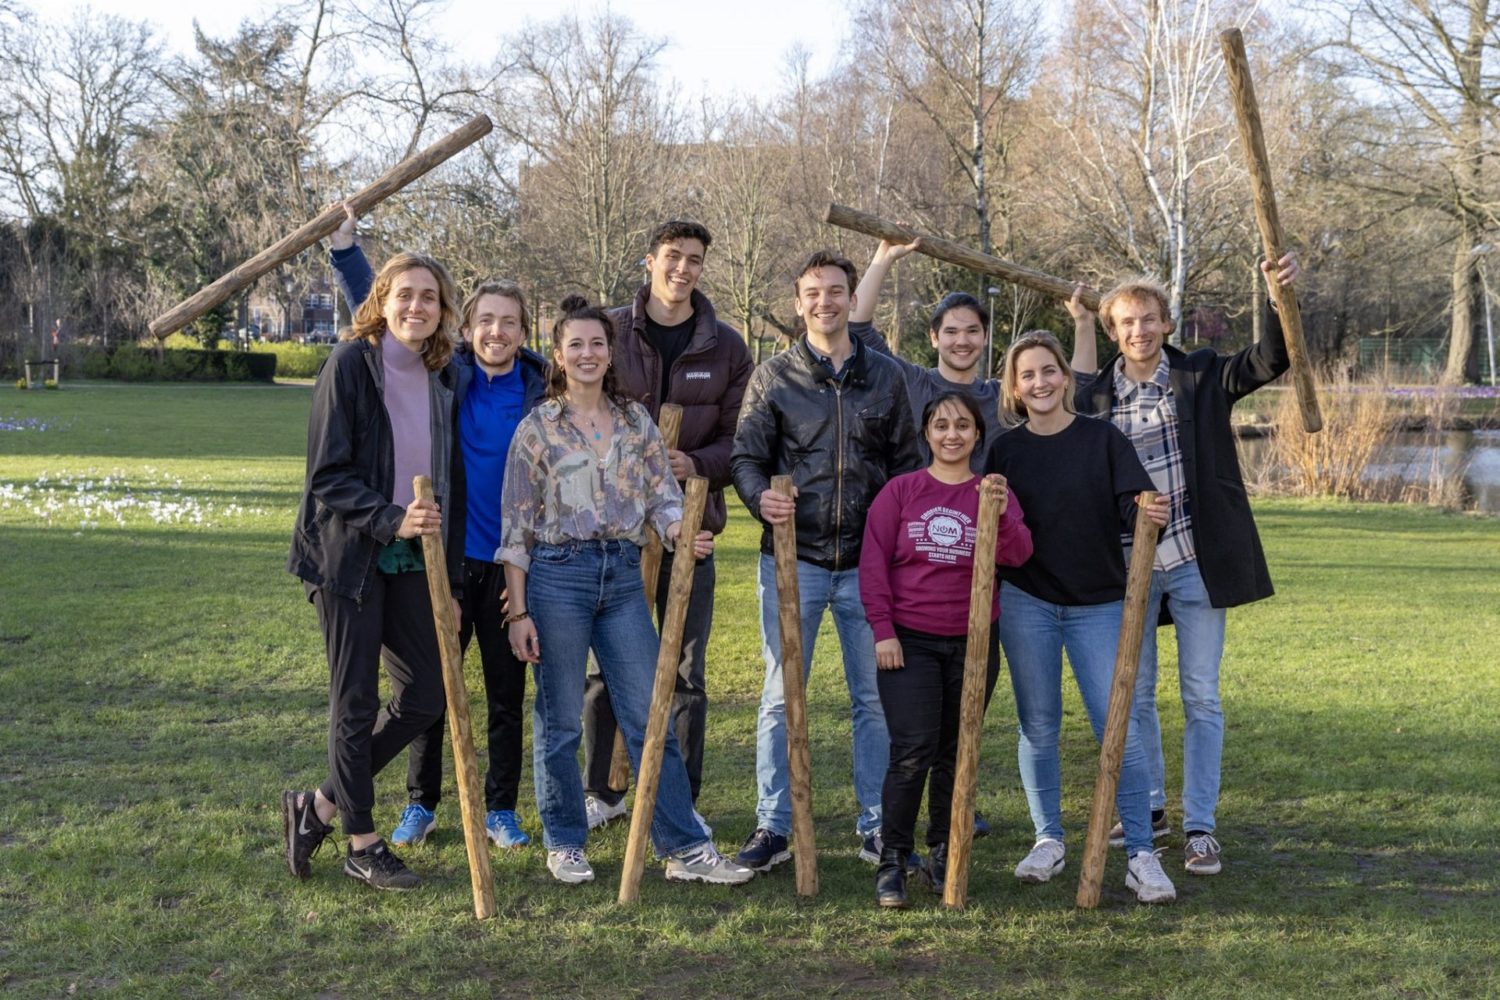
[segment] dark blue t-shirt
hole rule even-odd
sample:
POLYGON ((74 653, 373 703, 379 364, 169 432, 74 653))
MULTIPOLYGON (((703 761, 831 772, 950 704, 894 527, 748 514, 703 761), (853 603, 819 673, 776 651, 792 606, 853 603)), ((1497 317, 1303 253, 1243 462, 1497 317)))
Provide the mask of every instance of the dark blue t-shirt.
POLYGON ((524 385, 519 361, 507 374, 491 377, 473 360, 473 379, 461 408, 459 428, 467 481, 467 520, 465 538, 465 557, 493 562, 500 543, 501 523, 501 498, 504 470, 511 440, 524 413, 524 385))

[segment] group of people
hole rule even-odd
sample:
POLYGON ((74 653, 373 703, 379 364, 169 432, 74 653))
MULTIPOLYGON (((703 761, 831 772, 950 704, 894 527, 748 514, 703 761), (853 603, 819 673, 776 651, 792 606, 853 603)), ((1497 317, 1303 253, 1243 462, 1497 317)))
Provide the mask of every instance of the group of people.
MULTIPOLYGON (((806 332, 759 367, 698 287, 712 236, 698 223, 671 220, 652 231, 644 261, 648 279, 630 304, 607 311, 574 295, 558 305, 548 359, 523 347, 531 317, 515 283, 487 280, 461 302, 449 274, 434 258, 402 252, 374 272, 356 243, 352 212, 333 239, 333 262, 356 314, 314 386, 305 487, 288 564, 317 610, 330 666, 329 777, 315 790, 282 793, 286 863, 302 879, 337 819, 348 841, 344 873, 380 889, 412 889, 421 881, 390 848, 421 843, 435 827, 442 775, 443 689, 426 572, 447 573, 462 646, 478 637, 489 716, 486 831, 498 847, 530 843, 517 812, 526 668, 534 675, 532 751, 536 806, 550 873, 565 884, 592 881, 587 832, 627 811, 608 778, 617 728, 634 768, 639 766, 659 644, 651 611, 663 616, 672 560, 694 560, 685 632, 650 837, 669 880, 737 884, 790 859, 791 818, 773 526, 794 522, 804 678, 825 609, 834 618, 851 705, 855 828, 882 907, 906 907, 909 876, 943 889, 973 566, 982 498, 999 510, 985 703, 998 679, 1003 647, 1019 718, 1018 760, 1036 840, 1014 871, 1022 882, 1045 882, 1064 867, 1059 751, 1065 649, 1096 737, 1102 735, 1134 520, 1144 515, 1161 530, 1148 614, 1175 624, 1185 713, 1183 811, 1186 871, 1207 875, 1221 870, 1215 822, 1223 728, 1217 685, 1226 607, 1267 596, 1271 587, 1230 438, 1229 406, 1289 366, 1275 317, 1260 342, 1234 355, 1170 348, 1168 301, 1157 284, 1130 281, 1103 297, 1098 317, 1120 354, 1096 366, 1093 315, 1074 294, 1072 359, 1050 333, 1025 333, 1008 347, 1000 380, 980 377, 989 315, 975 298, 958 292, 938 303, 929 328, 939 365, 926 369, 897 357, 870 323, 885 274, 917 245, 880 244, 862 283, 850 261, 826 250, 809 256, 794 275, 794 308, 806 332), (733 860, 720 853, 696 804, 702 781, 707 663, 715 591, 714 541, 726 524, 729 485, 764 527, 758 573, 764 679, 756 731, 756 825, 733 860), (408 803, 388 842, 374 830, 374 775, 409 745, 408 803), (705 477, 709 500, 697 537, 681 537, 683 480, 705 477), (642 589, 641 551, 653 529, 666 549, 656 594, 642 589), (682 406, 681 435, 670 448, 655 426, 664 403, 682 406), (442 536, 448 565, 425 567, 421 538, 442 536), (914 847, 924 787, 929 801, 925 859, 914 847), (434 501, 414 495, 415 475, 432 478, 434 501), (392 696, 381 705, 377 680, 384 661, 392 696), (770 488, 775 475, 791 476, 790 494, 770 488)), ((1116 800, 1129 889, 1144 903, 1176 898, 1152 840, 1168 834, 1165 770, 1156 710, 1156 634, 1148 628, 1116 800)), ((1292 282, 1299 268, 1292 257, 1262 265, 1269 281, 1292 282)))

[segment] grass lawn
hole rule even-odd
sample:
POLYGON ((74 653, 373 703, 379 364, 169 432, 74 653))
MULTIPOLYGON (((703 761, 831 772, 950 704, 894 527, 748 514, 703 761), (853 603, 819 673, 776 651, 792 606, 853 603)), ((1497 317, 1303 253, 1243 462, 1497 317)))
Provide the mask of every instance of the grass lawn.
MULTIPOLYGON (((668 885, 649 864, 639 907, 614 905, 627 829, 616 823, 590 842, 597 883, 568 889, 549 878, 539 847, 493 855, 500 919, 475 922, 452 782, 433 839, 405 856, 430 882, 416 894, 375 894, 347 880, 326 846, 308 883, 295 883, 281 862, 278 792, 311 786, 324 773, 327 675, 314 611, 283 567, 303 465, 308 388, 72 385, 60 392, 0 393, 0 870, 0 994, 17 995, 489 996, 494 995, 837 996, 1458 997, 1500 995, 1500 672, 1500 522, 1412 509, 1286 501, 1256 504, 1278 596, 1231 613, 1223 685, 1228 729, 1219 825, 1227 869, 1216 879, 1182 873, 1180 834, 1168 839, 1165 860, 1180 893, 1175 907, 1139 907, 1124 888, 1124 858, 1112 852, 1100 909, 1077 911, 1072 903, 1096 756, 1076 695, 1066 705, 1063 806, 1074 849, 1064 876, 1045 886, 1020 886, 1010 872, 1032 841, 1015 765, 1013 704, 1002 682, 986 719, 979 802, 996 835, 976 843, 968 910, 950 913, 919 892, 911 912, 877 912, 871 868, 855 858, 847 708, 832 635, 824 634, 810 688, 821 894, 809 902, 795 897, 791 864, 740 889, 668 885)), ((753 569, 758 531, 738 507, 720 547, 718 614, 710 656, 710 741, 701 809, 729 850, 753 827, 754 715, 760 680, 753 569)), ((1162 689, 1169 773, 1179 770, 1181 718, 1166 635, 1162 689)), ((405 800, 403 765, 380 776, 377 821, 387 833, 405 800)), ((527 758, 521 793, 524 820, 539 843, 527 758)))

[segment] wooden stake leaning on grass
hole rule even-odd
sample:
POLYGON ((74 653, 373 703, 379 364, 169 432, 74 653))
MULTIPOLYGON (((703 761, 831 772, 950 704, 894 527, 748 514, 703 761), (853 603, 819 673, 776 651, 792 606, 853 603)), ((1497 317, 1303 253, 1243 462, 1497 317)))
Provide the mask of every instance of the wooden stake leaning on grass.
MULTIPOLYGON (((823 220, 832 225, 895 243, 908 243, 921 238, 919 251, 931 257, 1020 285, 1065 303, 1072 297, 1077 284, 1013 262, 985 254, 958 243, 925 234, 906 226, 840 204, 829 204, 823 220)), ((1091 311, 1098 312, 1099 294, 1086 288, 1079 300, 1091 311)))
MULTIPOLYGON (((797 568, 795 514, 773 527, 773 543, 777 585, 784 710, 792 817, 796 886, 799 895, 816 896, 818 891, 815 836, 811 800, 811 770, 807 723, 803 644, 801 632, 800 597, 797 568)), ((794 489, 791 475, 772 476, 770 489, 783 496, 793 497, 794 489)))
POLYGON ((962 688, 959 733, 950 818, 944 906, 959 910, 965 907, 973 829, 981 730, 984 712, 984 696, 993 605, 996 543, 1000 518, 999 503, 1005 487, 998 482, 984 481, 981 487, 971 586, 965 666, 962 688))
MULTIPOLYGON (((654 612, 663 550, 661 541, 652 528, 647 528, 647 543, 642 553, 641 568, 648 609, 654 612)), ((627 789, 629 780, 629 759, 622 732, 616 727, 608 784, 613 791, 622 793, 627 789)), ((658 425, 664 444, 669 451, 677 448, 682 416, 682 406, 665 402, 660 409, 658 425)))
MULTIPOLYGON (((1260 114, 1240 29, 1228 29, 1219 35, 1241 140, 1250 176, 1258 226, 1267 259, 1275 265, 1286 251, 1262 130, 1260 114)), ((1273 299, 1277 305, 1291 366, 1291 376, 1299 406, 1303 426, 1307 433, 1317 433, 1322 427, 1322 419, 1295 291, 1274 281, 1269 282, 1273 299)))
MULTIPOLYGON (((463 656, 457 633, 457 622, 452 620, 453 599, 446 573, 446 556, 441 534, 423 534, 422 549, 443 674, 449 732, 451 736, 461 815, 471 880, 476 919, 487 919, 497 912, 485 822, 485 806, 473 742, 467 695, 463 672, 463 656)), ((416 497, 431 502, 434 498, 431 481, 427 476, 416 476, 412 482, 416 497)))
POLYGON ((694 567, 693 546, 701 525, 707 496, 707 479, 693 475, 685 483, 684 508, 670 582, 644 742, 637 774, 635 800, 618 897, 619 904, 630 904, 637 901, 656 801, 665 745, 670 726, 671 702, 681 654, 687 608, 691 592, 694 567))
MULTIPOLYGON (((263 275, 334 232, 346 217, 342 201, 325 209, 315 218, 257 255, 246 261, 151 322, 149 331, 160 339, 180 329, 224 302, 263 275)), ((493 126, 488 116, 478 115, 437 142, 400 162, 372 183, 347 199, 347 203, 357 215, 364 215, 373 207, 393 195, 490 132, 493 126)))
POLYGON ((1115 801, 1134 692, 1144 629, 1155 625, 1145 621, 1159 530, 1144 511, 1158 497, 1154 491, 1144 491, 1139 497, 1115 663, 1078 888, 1075 903, 1079 908, 1092 908, 1098 905, 1108 848, 1108 833, 1115 810, 1115 801))

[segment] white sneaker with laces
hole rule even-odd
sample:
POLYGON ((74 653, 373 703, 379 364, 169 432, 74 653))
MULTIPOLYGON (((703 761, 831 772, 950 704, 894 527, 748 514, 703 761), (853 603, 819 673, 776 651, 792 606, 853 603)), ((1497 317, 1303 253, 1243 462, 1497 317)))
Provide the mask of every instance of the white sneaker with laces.
POLYGON ((587 861, 582 848, 548 850, 547 863, 549 870, 556 879, 566 884, 582 884, 594 880, 594 873, 587 861))
POLYGON ((1015 876, 1021 881, 1034 884, 1045 883, 1064 868, 1065 847, 1061 841, 1051 838, 1043 838, 1037 841, 1029 853, 1018 865, 1015 870, 1015 876))
POLYGON ((1175 888, 1161 866, 1160 859, 1156 852, 1141 850, 1128 860, 1126 886, 1135 893, 1139 902, 1151 904, 1174 902, 1176 898, 1175 888))
POLYGON ((628 810, 623 798, 618 802, 612 805, 601 800, 591 795, 586 795, 585 802, 587 825, 590 830, 600 827, 617 818, 625 816, 628 810))
POLYGON ((752 879, 755 874, 754 870, 742 866, 726 858, 718 852, 715 846, 710 842, 684 855, 669 858, 666 863, 665 878, 669 881, 701 881, 716 884, 741 884, 752 879))

